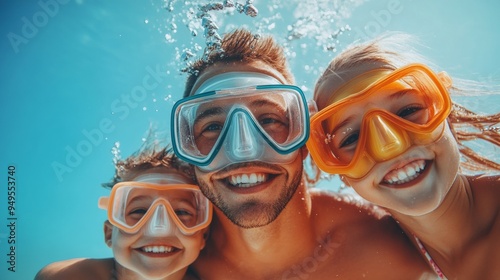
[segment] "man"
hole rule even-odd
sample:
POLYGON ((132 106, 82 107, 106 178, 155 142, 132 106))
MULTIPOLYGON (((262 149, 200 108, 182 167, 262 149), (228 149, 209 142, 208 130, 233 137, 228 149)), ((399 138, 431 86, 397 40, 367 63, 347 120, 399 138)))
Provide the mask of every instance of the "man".
POLYGON ((240 29, 226 35, 222 42, 223 52, 211 52, 207 59, 195 62, 188 80, 183 99, 175 104, 172 113, 172 139, 174 150, 180 158, 193 164, 195 177, 202 191, 216 207, 209 240, 193 268, 202 279, 418 279, 436 278, 429 267, 391 217, 379 215, 376 210, 348 197, 308 190, 303 171, 303 161, 308 154, 304 144, 307 139, 309 119, 304 96, 300 89, 290 85, 295 81, 287 67, 282 48, 270 37, 256 36, 245 30, 240 29))

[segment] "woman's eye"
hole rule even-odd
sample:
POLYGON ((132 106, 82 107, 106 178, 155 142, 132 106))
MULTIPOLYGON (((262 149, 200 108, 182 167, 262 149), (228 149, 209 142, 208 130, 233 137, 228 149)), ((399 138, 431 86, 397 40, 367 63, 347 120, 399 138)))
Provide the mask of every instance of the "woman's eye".
POLYGON ((399 117, 404 118, 405 118, 415 113, 416 112, 420 111, 423 108, 416 106, 409 106, 400 110, 397 114, 399 117))
POLYGON ((346 137, 340 144, 340 148, 346 147, 353 144, 354 143, 356 143, 359 137, 359 132, 355 132, 346 137))

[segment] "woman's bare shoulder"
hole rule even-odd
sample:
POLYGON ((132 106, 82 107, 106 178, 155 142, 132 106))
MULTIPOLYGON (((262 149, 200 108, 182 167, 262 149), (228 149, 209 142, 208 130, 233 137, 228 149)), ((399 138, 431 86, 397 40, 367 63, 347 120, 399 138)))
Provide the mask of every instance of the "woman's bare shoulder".
POLYGON ((467 177, 471 187, 478 188, 494 188, 499 189, 500 187, 500 175, 479 175, 477 176, 469 176, 467 177))
POLYGON ((500 175, 492 176, 481 175, 479 176, 468 176, 467 179, 470 185, 470 189, 475 199, 476 203, 492 203, 496 205, 499 200, 500 202, 500 175))
POLYGON ((477 217, 477 222, 482 221, 482 223, 488 227, 493 223, 500 223, 500 203, 500 176, 488 176, 482 175, 480 176, 470 176, 466 177, 470 186, 470 192, 475 210, 475 214, 477 217))
POLYGON ((114 266, 114 258, 100 259, 92 259, 78 258, 76 259, 64 260, 62 261, 51 263, 40 270, 35 277, 35 280, 54 280, 73 279, 78 280, 97 279, 110 279, 111 274, 114 266))

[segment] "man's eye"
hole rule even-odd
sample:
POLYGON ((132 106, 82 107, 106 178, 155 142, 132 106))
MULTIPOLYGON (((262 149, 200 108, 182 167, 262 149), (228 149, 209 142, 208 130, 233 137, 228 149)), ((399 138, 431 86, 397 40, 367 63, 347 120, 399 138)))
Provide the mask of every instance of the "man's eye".
POLYGON ((211 124, 205 127, 204 131, 220 131, 222 129, 222 125, 221 125, 217 123, 212 123, 214 124, 211 124))
POLYGON ((271 125, 287 125, 286 122, 286 116, 276 113, 277 114, 265 113, 267 114, 263 114, 258 117, 259 122, 262 126, 271 125))
POLYGON ((264 125, 267 124, 269 124, 278 123, 279 121, 275 119, 271 118, 265 118, 261 120, 260 123, 264 125))
POLYGON ((209 138, 217 137, 222 130, 224 125, 218 122, 212 122, 214 123, 205 124, 200 132, 199 136, 209 138))

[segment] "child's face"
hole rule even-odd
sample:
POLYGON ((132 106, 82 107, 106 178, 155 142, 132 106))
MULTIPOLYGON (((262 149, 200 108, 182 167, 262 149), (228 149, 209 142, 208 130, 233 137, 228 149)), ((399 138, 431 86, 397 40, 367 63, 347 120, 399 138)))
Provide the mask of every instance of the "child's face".
MULTIPOLYGON (((411 74, 387 83, 387 86, 380 87, 363 97, 332 110, 332 117, 326 119, 322 123, 324 130, 332 134, 328 135, 329 148, 335 156, 335 160, 352 166, 351 173, 344 174, 345 179, 361 196, 375 204, 409 215, 422 215, 435 209, 442 201, 454 181, 458 170, 459 156, 457 144, 446 122, 442 120, 447 115, 436 117, 443 109, 438 106, 434 113, 432 107, 435 103, 428 100, 436 97, 428 92, 443 92, 430 86, 418 85, 418 74, 411 74), (427 126, 433 119, 437 120, 435 124, 427 126)), ((366 72, 366 68, 355 68, 350 71, 350 77, 344 77, 345 84, 339 83, 339 77, 334 77, 335 82, 328 78, 319 85, 315 97, 319 102, 318 110, 322 110, 329 104, 327 100, 339 101, 349 97, 350 93, 342 89, 349 88, 356 92, 369 85, 357 80, 355 85, 344 86, 351 79, 366 72)), ((386 76, 389 71, 372 72, 364 76, 375 80, 386 76)))
MULTIPOLYGON (((155 279, 161 279, 167 276, 176 274, 180 275, 184 275, 186 268, 195 261, 205 244, 204 234, 207 228, 198 231, 191 235, 186 235, 180 231, 174 222, 167 220, 172 218, 166 210, 163 216, 155 216, 156 214, 149 217, 150 221, 146 222, 136 233, 128 233, 106 221, 105 228, 106 241, 113 251, 114 257, 120 266, 148 278, 155 279), (150 224, 156 219, 164 219, 163 223, 167 225, 168 230, 161 232, 151 232, 150 224)), ((135 177, 132 181, 162 184, 174 183, 178 184, 193 184, 189 179, 177 176, 173 183, 168 176, 162 180, 162 175, 166 175, 163 170, 162 173, 150 173, 156 177, 152 180, 143 180, 145 173, 140 173, 141 177, 135 177)), ((144 210, 138 206, 132 206, 137 209, 133 215, 144 215, 144 210)), ((177 213, 178 210, 173 202, 169 202, 177 213)), ((137 203, 137 201, 130 203, 137 203)))

